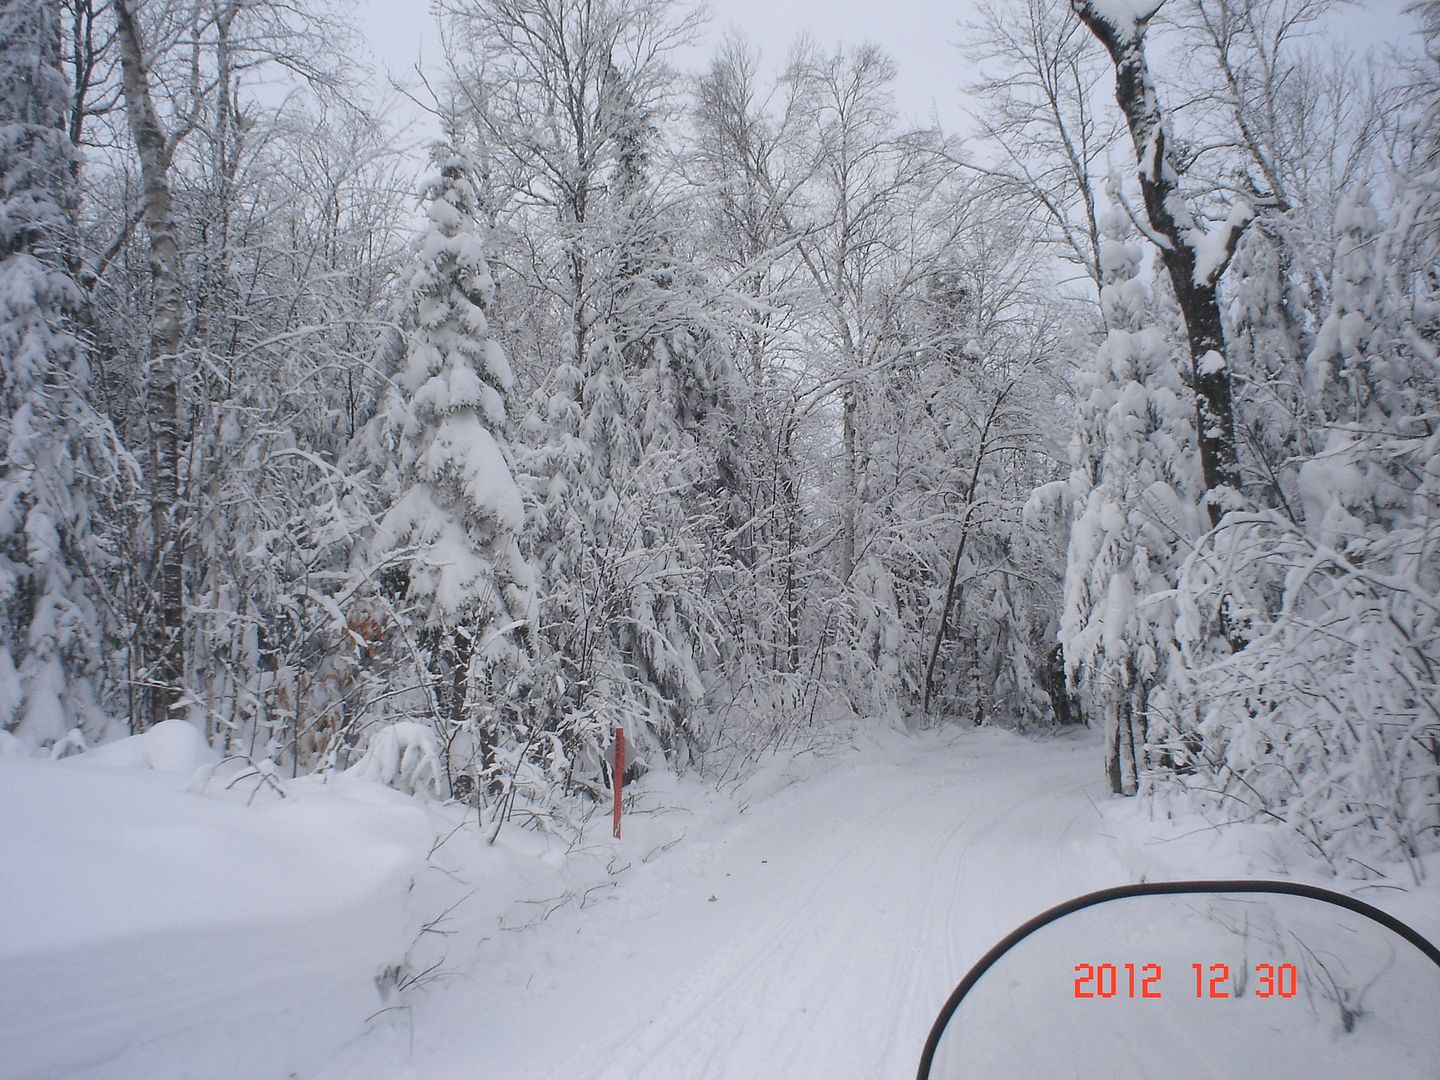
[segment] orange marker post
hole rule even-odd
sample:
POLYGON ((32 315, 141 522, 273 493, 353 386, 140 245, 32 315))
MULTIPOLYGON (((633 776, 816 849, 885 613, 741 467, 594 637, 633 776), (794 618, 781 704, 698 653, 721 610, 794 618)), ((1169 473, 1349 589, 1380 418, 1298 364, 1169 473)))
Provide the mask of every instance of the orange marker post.
POLYGON ((615 751, 612 777, 613 799, 613 834, 616 839, 621 838, 621 813, 623 781, 625 765, 625 744, 623 728, 617 726, 615 730, 615 751))

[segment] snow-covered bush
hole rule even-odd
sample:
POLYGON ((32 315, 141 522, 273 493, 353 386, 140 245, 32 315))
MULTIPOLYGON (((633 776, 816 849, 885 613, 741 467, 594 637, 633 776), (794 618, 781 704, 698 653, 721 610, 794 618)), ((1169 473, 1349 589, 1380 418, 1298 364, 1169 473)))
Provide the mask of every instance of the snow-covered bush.
POLYGON ((1185 766, 1184 782, 1228 815, 1283 821, 1302 835, 1340 873, 1367 873, 1380 861, 1408 861, 1418 878, 1421 855, 1440 849, 1440 437, 1440 376, 1433 341, 1440 312, 1433 279, 1405 253, 1425 249, 1419 231, 1434 232, 1436 224, 1401 213, 1386 227, 1361 189, 1341 209, 1331 304, 1306 365, 1310 393, 1330 421, 1321 449, 1298 462, 1293 510, 1232 511, 1188 558, 1178 582, 1179 632, 1186 663, 1175 668, 1171 687, 1193 721, 1198 741, 1168 740, 1165 751, 1185 766), (1205 643, 1223 622, 1236 651, 1220 656, 1205 643))
MULTIPOLYGON (((1440 473, 1432 469, 1430 520, 1359 546, 1321 542, 1275 513, 1231 514, 1208 545, 1188 562, 1180 593, 1188 600, 1181 619, 1193 635, 1227 603, 1231 620, 1243 620, 1248 643, 1231 657, 1199 663, 1186 677, 1185 695, 1197 704, 1200 751, 1181 743, 1167 748, 1194 771, 1185 782, 1217 805, 1224 816, 1285 821, 1340 873, 1365 873, 1373 861, 1409 861, 1419 875, 1417 857, 1440 848, 1440 605, 1440 473)), ((1433 436, 1425 450, 1434 462, 1440 449, 1433 436)))
POLYGON ((441 748, 433 728, 426 724, 414 721, 399 721, 374 730, 356 763, 347 770, 345 775, 381 783, 408 794, 435 797, 449 794, 441 748))

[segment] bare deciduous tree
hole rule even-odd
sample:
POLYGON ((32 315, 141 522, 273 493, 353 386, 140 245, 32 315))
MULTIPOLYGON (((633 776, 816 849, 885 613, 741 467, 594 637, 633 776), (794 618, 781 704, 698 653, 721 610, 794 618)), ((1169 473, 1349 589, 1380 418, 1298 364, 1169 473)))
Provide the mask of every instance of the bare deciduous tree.
POLYGON ((1098 199, 1107 154, 1121 136, 1118 121, 1097 106, 1096 93, 1104 71, 1104 59, 1063 0, 1027 0, 1021 5, 986 5, 968 48, 976 65, 999 65, 974 87, 987 104, 978 117, 984 134, 1000 151, 1000 160, 992 165, 973 164, 1037 206, 1064 258, 1079 265, 1098 289, 1100 285, 1098 199))

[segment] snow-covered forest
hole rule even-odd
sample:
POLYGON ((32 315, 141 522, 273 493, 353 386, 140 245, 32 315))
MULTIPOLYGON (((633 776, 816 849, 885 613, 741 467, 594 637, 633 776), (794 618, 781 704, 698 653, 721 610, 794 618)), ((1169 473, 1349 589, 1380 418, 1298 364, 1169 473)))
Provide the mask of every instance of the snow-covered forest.
POLYGON ((1407 36, 1363 51, 1344 40, 1341 0, 987 0, 933 26, 959 41, 944 94, 967 110, 963 132, 916 122, 895 104, 895 61, 837 26, 793 42, 709 33, 704 12, 673 0, 436 0, 437 49, 387 79, 345 4, 313 0, 0 0, 0 760, 84 759, 106 744, 183 722, 200 735, 184 754, 259 792, 345 776, 383 783, 494 841, 504 831, 573 838, 608 806, 615 729, 625 729, 629 781, 737 783, 769 763, 844 744, 859 732, 998 727, 1038 739, 1083 725, 1097 732, 1088 766, 1112 794, 1281 831, 1338 878, 1422 882, 1440 827, 1440 0, 1410 4, 1407 36))

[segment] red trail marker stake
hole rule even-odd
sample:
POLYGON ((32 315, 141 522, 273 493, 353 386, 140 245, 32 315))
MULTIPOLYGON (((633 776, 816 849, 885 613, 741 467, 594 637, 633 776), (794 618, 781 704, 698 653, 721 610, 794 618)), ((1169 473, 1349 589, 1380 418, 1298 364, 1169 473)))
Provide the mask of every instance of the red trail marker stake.
POLYGON ((621 838, 621 811, 622 793, 625 764, 625 744, 623 728, 617 727, 615 731, 615 748, 612 778, 613 798, 613 834, 616 839, 621 838))

